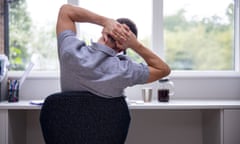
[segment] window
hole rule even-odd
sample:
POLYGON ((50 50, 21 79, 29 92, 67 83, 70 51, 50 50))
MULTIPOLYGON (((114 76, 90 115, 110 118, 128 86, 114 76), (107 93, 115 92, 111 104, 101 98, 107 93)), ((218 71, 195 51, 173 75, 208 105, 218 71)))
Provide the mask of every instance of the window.
MULTIPOLYGON (((23 70, 30 60, 34 61, 35 65, 35 70, 58 70, 57 48, 56 44, 55 27, 57 16, 59 8, 63 3, 72 2, 100 14, 116 19, 120 17, 127 17, 133 20, 137 25, 139 32, 138 39, 148 47, 157 53, 170 65, 173 70, 204 71, 238 71, 240 63, 239 42, 239 0, 224 0, 220 1, 216 0, 201 1, 193 0, 165 0, 161 1, 157 0, 147 0, 135 1, 123 0, 119 1, 105 0, 98 1, 94 0, 43 0, 39 1, 29 0, 13 0, 10 4, 9 22, 10 32, 9 30, 10 42, 10 60, 13 70, 23 70)), ((88 41, 92 40, 96 41, 99 37, 101 33, 101 27, 94 25, 82 23, 78 25, 79 31, 79 37, 88 41)), ((138 62, 143 61, 134 51, 128 51, 128 55, 138 62)))
POLYGON ((39 1, 33 0, 12 0, 9 4, 9 58, 11 65, 11 70, 24 70, 27 64, 31 61, 35 62, 34 70, 58 70, 57 49, 57 44, 56 40, 55 29, 57 17, 58 12, 61 5, 67 2, 66 0, 43 0, 39 1))
POLYGON ((234 0, 224 0, 220 1, 216 0, 204 0, 200 1, 196 0, 164 0, 164 32, 165 54, 166 61, 170 64, 171 68, 175 70, 235 70, 234 59, 234 0))
MULTIPOLYGON (((143 43, 149 48, 151 48, 151 41, 152 19, 152 2, 148 0, 144 0, 138 1, 136 4, 136 1, 122 0, 121 1, 105 0, 95 1, 97 0, 79 0, 79 4, 80 6, 88 9, 105 16, 115 19, 124 17, 132 20, 136 23, 138 30, 138 39, 143 43)), ((88 39, 86 40, 92 39, 95 41, 100 37, 101 33, 102 27, 94 25, 92 25, 81 23, 79 27, 80 27, 80 37, 83 38, 88 39)), ((136 61, 141 62, 143 61, 138 55, 129 49, 128 48, 127 54, 131 57, 136 61)))

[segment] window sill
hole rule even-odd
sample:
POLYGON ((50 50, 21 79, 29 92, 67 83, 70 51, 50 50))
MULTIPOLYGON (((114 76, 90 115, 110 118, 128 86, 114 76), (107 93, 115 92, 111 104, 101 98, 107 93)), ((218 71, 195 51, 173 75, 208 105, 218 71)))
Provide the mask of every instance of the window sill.
MULTIPOLYGON (((193 71, 175 71, 175 70, 171 72, 170 77, 173 78, 240 78, 240 72, 230 71, 193 71)), ((58 71, 33 71, 29 73, 28 79, 59 79, 60 75, 60 72, 58 71)), ((23 74, 25 72, 21 71, 9 71, 8 73, 8 77, 12 78, 16 78, 16 79, 20 78, 23 74)))
MULTIPOLYGON (((59 71, 31 71, 27 77, 27 79, 59 79, 60 76, 59 71)), ((8 77, 14 79, 21 79, 19 78, 23 75, 24 71, 9 71, 8 73, 8 77)))
POLYGON ((240 72, 230 71, 172 71, 170 75, 170 77, 177 78, 240 78, 240 72))

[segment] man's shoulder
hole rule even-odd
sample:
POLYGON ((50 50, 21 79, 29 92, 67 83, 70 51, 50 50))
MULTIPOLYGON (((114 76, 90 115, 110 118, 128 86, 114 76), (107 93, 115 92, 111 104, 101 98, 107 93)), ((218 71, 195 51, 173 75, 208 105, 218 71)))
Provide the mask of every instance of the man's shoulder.
POLYGON ((62 40, 67 37, 74 36, 75 38, 76 34, 76 33, 70 30, 65 30, 61 32, 57 35, 58 40, 62 40))

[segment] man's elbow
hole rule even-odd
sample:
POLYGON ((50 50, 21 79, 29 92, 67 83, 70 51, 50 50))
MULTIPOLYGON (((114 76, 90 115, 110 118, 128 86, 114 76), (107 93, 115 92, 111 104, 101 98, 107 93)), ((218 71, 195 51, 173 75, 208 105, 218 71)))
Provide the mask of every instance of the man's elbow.
POLYGON ((74 32, 74 28, 72 28, 72 26, 73 24, 71 23, 74 23, 71 18, 72 5, 68 4, 63 4, 60 8, 59 10, 57 22, 56 29, 57 36, 58 35, 62 32, 67 29, 73 30, 74 32))
POLYGON ((63 4, 60 8, 59 12, 60 14, 64 14, 68 12, 69 12, 69 10, 71 6, 70 4, 63 4))
POLYGON ((147 82, 148 83, 153 82, 157 80, 161 79, 168 76, 171 72, 171 70, 167 64, 166 66, 162 66, 162 67, 158 69, 154 69, 150 68, 150 76, 147 82))
POLYGON ((159 70, 157 78, 158 77, 157 79, 162 79, 160 78, 167 77, 171 72, 171 70, 167 64, 166 66, 165 66, 160 69, 159 70))
POLYGON ((164 77, 168 76, 171 72, 171 70, 169 66, 167 65, 166 65, 163 71, 163 72, 165 76, 164 77))

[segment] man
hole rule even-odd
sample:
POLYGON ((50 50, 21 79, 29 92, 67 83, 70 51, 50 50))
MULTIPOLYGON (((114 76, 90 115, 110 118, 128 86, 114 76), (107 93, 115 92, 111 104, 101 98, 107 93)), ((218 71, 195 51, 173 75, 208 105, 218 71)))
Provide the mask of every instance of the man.
POLYGON ((160 79, 166 76, 170 73, 170 69, 164 61, 139 42, 136 37, 137 33, 137 30, 134 23, 130 20, 126 19, 119 19, 119 22, 115 20, 102 16, 83 8, 66 4, 61 7, 58 18, 56 31, 57 31, 61 78, 61 85, 62 91, 87 91, 102 97, 109 98, 122 97, 125 88, 138 84, 143 84, 152 82, 160 79), (83 22, 92 23, 103 27, 102 34, 97 43, 92 43, 89 47, 87 45, 76 37, 76 31, 75 22, 83 22), (140 55, 148 65, 135 63, 126 56, 117 56, 118 53, 127 50, 125 49, 130 48, 140 55))
POLYGON ((58 51, 60 63, 61 83, 62 93, 49 96, 45 101, 42 107, 40 118, 44 139, 47 144, 76 143, 103 144, 123 144, 126 139, 130 122, 130 117, 129 110, 123 95, 123 92, 126 87, 141 84, 150 83, 168 75, 170 70, 167 64, 163 62, 160 58, 144 46, 137 40, 137 29, 135 25, 131 20, 124 18, 118 19, 117 21, 97 14, 83 8, 65 4, 60 9, 56 28, 58 40, 58 51), (84 41, 79 40, 76 36, 76 31, 75 22, 87 22, 103 26, 102 35, 97 42, 87 46, 84 41), (133 62, 126 55, 117 55, 121 52, 126 50, 127 48, 131 48, 143 58, 147 64, 138 64, 133 62))

